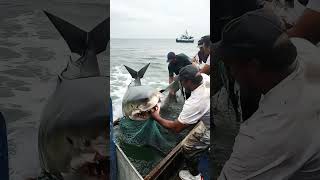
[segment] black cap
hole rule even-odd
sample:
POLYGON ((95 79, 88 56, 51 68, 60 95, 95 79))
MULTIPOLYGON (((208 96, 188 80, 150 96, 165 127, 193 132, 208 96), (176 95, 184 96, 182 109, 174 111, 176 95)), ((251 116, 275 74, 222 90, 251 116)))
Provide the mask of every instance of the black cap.
POLYGON ((275 43, 280 36, 285 32, 285 28, 283 23, 279 17, 277 16, 270 10, 262 8, 254 11, 251 11, 243 15, 238 18, 234 19, 225 26, 222 32, 222 40, 218 42, 213 45, 213 59, 235 58, 240 57, 252 58, 254 57, 258 58, 267 55, 272 49, 275 43))
POLYGON ((202 37, 202 41, 204 45, 207 44, 207 46, 211 45, 211 42, 210 35, 207 35, 202 37))
POLYGON ((190 80, 194 79, 197 75, 198 74, 200 74, 198 68, 193 65, 188 65, 186 66, 180 69, 182 70, 179 71, 179 75, 178 78, 180 81, 185 80, 190 80))
POLYGON ((167 55, 167 62, 169 62, 176 57, 175 53, 173 52, 169 52, 167 55))
POLYGON ((198 42, 198 47, 203 47, 204 44, 210 45, 211 44, 210 35, 208 35, 201 37, 201 38, 198 42))

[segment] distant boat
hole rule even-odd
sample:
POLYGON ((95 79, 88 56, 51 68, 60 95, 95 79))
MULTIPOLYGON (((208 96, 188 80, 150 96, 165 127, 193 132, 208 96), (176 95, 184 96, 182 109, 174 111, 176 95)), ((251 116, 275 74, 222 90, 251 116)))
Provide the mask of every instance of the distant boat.
POLYGON ((176 42, 179 43, 193 43, 194 42, 194 38, 192 36, 188 35, 188 33, 186 29, 186 33, 181 35, 180 38, 176 38, 176 42))

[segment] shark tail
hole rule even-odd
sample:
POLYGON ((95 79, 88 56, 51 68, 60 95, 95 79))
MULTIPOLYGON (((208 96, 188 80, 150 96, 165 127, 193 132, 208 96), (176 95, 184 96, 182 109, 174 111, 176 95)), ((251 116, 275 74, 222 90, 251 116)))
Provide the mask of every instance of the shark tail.
POLYGON ((127 70, 130 74, 132 78, 136 79, 140 79, 143 78, 144 75, 146 71, 150 64, 149 62, 147 65, 146 65, 138 71, 138 72, 134 70, 129 67, 124 65, 127 70))
POLYGON ((105 19, 104 21, 97 25, 94 29, 89 32, 87 32, 72 24, 54 15, 49 13, 45 10, 44 12, 64 39, 68 45, 71 51, 71 52, 79 54, 80 56, 84 55, 85 52, 87 48, 94 49, 96 54, 98 54, 106 49, 107 45, 109 41, 110 37, 109 33, 105 33, 110 31, 110 18, 105 19))

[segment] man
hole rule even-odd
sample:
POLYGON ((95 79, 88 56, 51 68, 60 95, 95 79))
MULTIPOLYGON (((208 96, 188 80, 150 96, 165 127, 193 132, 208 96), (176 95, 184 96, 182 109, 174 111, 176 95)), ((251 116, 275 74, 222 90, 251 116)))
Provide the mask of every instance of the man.
MULTIPOLYGON (((219 59, 215 59, 210 67, 211 81, 211 105, 212 119, 214 122, 213 130, 211 132, 211 142, 210 155, 211 157, 210 162, 213 170, 211 176, 212 179, 217 179, 225 163, 230 157, 233 148, 234 142, 239 130, 240 124, 253 114, 256 110, 260 98, 252 98, 257 96, 253 93, 247 93, 241 86, 241 90, 230 74, 229 69, 225 67, 223 62, 219 59)), ((211 30, 211 42, 215 43, 221 40, 222 31, 224 26, 233 19, 238 17, 249 11, 255 10, 263 7, 263 1, 257 0, 226 0, 222 1, 215 1, 214 5, 211 10, 214 18, 211 18, 211 24, 213 24, 213 28, 211 30)), ((210 53, 211 51, 211 57, 214 57, 213 44, 210 53)))
POLYGON ((221 42, 215 45, 213 59, 220 58, 229 69, 232 75, 241 86, 248 88, 249 92, 254 91, 263 94, 257 110, 249 119, 242 123, 234 145, 233 152, 223 168, 219 180, 250 179, 266 180, 273 179, 304 179, 313 180, 320 179, 320 142, 315 139, 320 139, 320 132, 318 128, 320 124, 319 112, 320 108, 320 96, 312 96, 312 92, 319 92, 320 84, 313 85, 306 81, 303 57, 297 56, 297 49, 285 33, 285 28, 278 16, 265 9, 261 9, 247 13, 229 22, 223 30, 221 42))
POLYGON ((168 68, 169 74, 169 84, 171 84, 173 82, 174 78, 174 74, 176 75, 180 75, 179 74, 180 69, 186 66, 191 64, 190 59, 188 56, 182 53, 176 55, 174 52, 169 52, 167 55, 168 68))
POLYGON ((192 59, 192 63, 199 68, 202 68, 205 63, 207 62, 207 57, 208 59, 209 54, 205 54, 204 52, 203 43, 203 38, 206 36, 202 37, 201 38, 198 42, 198 46, 199 50, 196 56, 192 59))
POLYGON ((196 67, 192 65, 189 65, 183 68, 182 68, 179 75, 179 79, 183 87, 191 92, 191 96, 186 100, 182 111, 179 116, 177 120, 173 121, 162 118, 159 114, 160 109, 158 108, 156 111, 152 112, 152 117, 160 124, 164 127, 168 129, 178 133, 188 127, 197 123, 201 121, 195 132, 186 142, 183 147, 183 151, 186 158, 186 162, 189 170, 188 171, 184 170, 179 173, 180 178, 184 180, 200 180, 201 176, 197 168, 197 156, 204 151, 207 150, 210 143, 210 80, 209 76, 200 73, 196 67))
POLYGON ((209 35, 202 37, 203 47, 203 51, 205 55, 207 58, 206 62, 204 66, 200 71, 202 73, 206 73, 204 74, 210 75, 210 54, 211 42, 210 37, 209 35))
MULTIPOLYGON (((169 84, 171 84, 174 80, 174 74, 177 75, 179 75, 179 72, 181 69, 182 68, 193 63, 190 62, 190 58, 186 55, 182 53, 176 55, 174 52, 169 52, 167 55, 167 62, 169 63, 168 67, 169 75, 169 84)), ((184 94, 186 99, 189 98, 190 94, 191 93, 187 90, 183 91, 184 94)), ((175 95, 175 93, 174 91, 170 91, 170 95, 175 95)))

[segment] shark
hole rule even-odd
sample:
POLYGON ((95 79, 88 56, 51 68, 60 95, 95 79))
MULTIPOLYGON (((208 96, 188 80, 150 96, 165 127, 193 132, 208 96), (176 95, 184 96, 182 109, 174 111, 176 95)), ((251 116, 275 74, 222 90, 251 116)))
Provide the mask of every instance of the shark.
POLYGON ((97 55, 105 51, 110 39, 110 18, 107 18, 95 27, 89 33, 72 24, 46 11, 43 11, 63 38, 67 44, 72 53, 78 54, 80 58, 73 60, 71 56, 66 66, 58 76, 56 88, 53 93, 49 98, 43 110, 41 115, 38 136, 38 146, 40 163, 43 175, 49 174, 62 179, 108 179, 109 163, 109 117, 108 106, 109 98, 108 94, 109 84, 109 77, 101 75, 97 59, 97 55))
POLYGON ((129 84, 126 92, 122 100, 122 107, 123 115, 128 118, 132 120, 144 121, 150 119, 151 115, 149 111, 157 106, 161 107, 162 111, 167 111, 171 105, 176 105, 177 99, 175 95, 166 94, 165 92, 173 91, 177 92, 180 88, 179 81, 175 81, 169 85, 164 89, 160 90, 160 91, 150 86, 141 84, 141 80, 144 76, 144 75, 150 64, 150 62, 138 71, 134 70, 128 66, 124 65, 127 70, 131 76, 134 80, 129 84))
POLYGON ((150 118, 150 113, 147 112, 149 111, 157 105, 160 99, 160 92, 156 91, 156 89, 146 85, 141 85, 141 80, 143 77, 150 64, 150 63, 141 68, 138 72, 129 67, 124 65, 127 70, 130 74, 131 76, 134 80, 129 84, 126 92, 123 98, 122 103, 122 109, 124 116, 125 116, 132 120, 146 120, 150 118))

